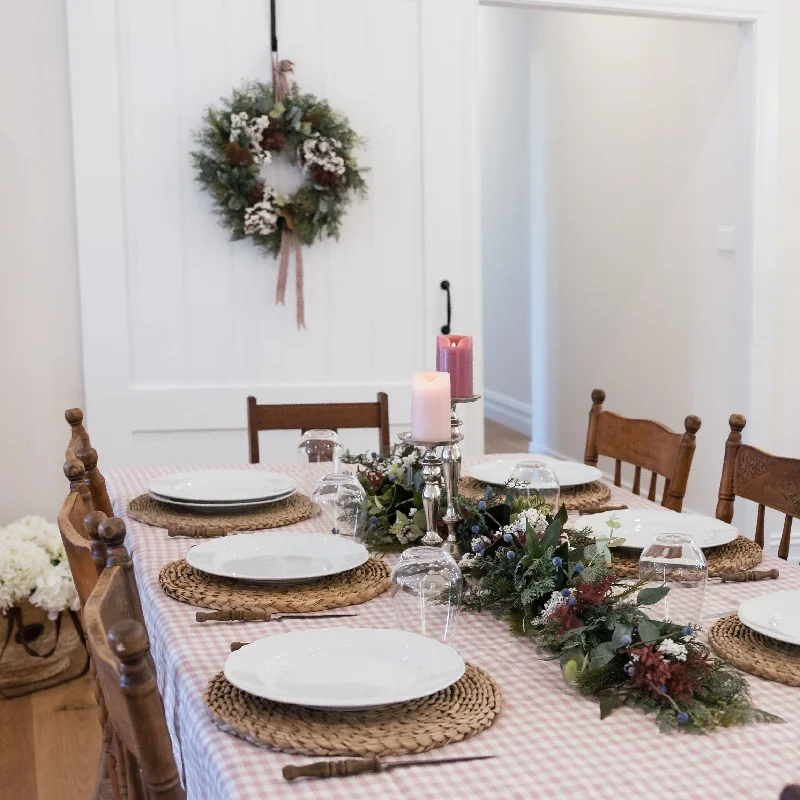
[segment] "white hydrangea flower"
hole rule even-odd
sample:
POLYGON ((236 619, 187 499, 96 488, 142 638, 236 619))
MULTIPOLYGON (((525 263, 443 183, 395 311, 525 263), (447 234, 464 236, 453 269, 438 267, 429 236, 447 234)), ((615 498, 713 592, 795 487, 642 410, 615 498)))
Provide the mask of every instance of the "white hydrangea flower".
POLYGON ((278 221, 277 206, 275 202, 275 194, 271 187, 265 186, 264 195, 260 201, 245 209, 244 222, 244 229, 246 233, 251 234, 256 233, 264 235, 269 235, 277 229, 278 221))
POLYGON ((4 613, 7 609, 21 601, 27 600, 46 611, 52 620, 66 608, 79 609, 79 602, 57 526, 40 517, 25 517, 0 530, 0 612, 4 613))
POLYGON ((323 137, 319 134, 315 133, 304 141, 298 149, 298 156, 302 164, 307 167, 313 164, 320 166, 324 170, 336 175, 343 175, 345 171, 345 161, 336 151, 342 149, 342 143, 335 139, 323 137))
POLYGON ((663 640, 657 649, 666 657, 671 658, 677 661, 685 661, 688 653, 686 646, 669 638, 663 640))
POLYGON ((271 152, 262 148, 261 143, 264 132, 270 124, 270 119, 266 114, 256 118, 250 119, 247 112, 230 114, 230 131, 229 141, 241 144, 240 138, 244 136, 246 140, 243 146, 248 146, 253 155, 254 163, 259 164, 270 163, 272 159, 271 152))

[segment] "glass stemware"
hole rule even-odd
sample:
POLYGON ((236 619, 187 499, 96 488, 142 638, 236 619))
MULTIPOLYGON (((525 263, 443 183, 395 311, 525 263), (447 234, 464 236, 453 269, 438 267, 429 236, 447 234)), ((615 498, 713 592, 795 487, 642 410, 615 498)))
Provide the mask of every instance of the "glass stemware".
POLYGON ((512 500, 527 499, 538 496, 545 504, 547 513, 553 514, 558 511, 560 498, 560 485, 555 473, 543 462, 535 460, 525 460, 518 463, 512 472, 506 485, 508 493, 512 500))
POLYGON ((392 584, 390 591, 393 601, 397 628, 416 633, 452 645, 454 639, 463 596, 464 581, 460 570, 451 555, 439 547, 418 546, 405 549, 392 571, 392 584))
POLYGON ((333 463, 333 472, 339 472, 342 451, 337 432, 326 429, 310 429, 303 434, 297 449, 298 463, 302 466, 312 463, 333 463))
POLYGON ((345 536, 359 542, 362 540, 365 525, 367 502, 366 493, 356 477, 350 474, 335 473, 322 476, 311 497, 312 507, 319 521, 319 526, 322 531, 345 536))
POLYGON ((669 588, 667 594, 655 604, 644 607, 645 613, 654 620, 670 621, 682 625, 688 624, 694 627, 700 623, 708 574, 705 555, 691 537, 674 533, 656 535, 649 547, 643 551, 639 564, 639 579, 647 581, 643 588, 669 588))

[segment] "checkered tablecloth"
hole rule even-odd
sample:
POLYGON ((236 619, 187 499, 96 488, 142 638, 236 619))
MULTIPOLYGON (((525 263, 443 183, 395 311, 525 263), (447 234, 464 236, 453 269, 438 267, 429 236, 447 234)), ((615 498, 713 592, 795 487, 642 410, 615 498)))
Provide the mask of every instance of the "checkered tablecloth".
MULTIPOLYGON (((503 690, 503 710, 492 728, 473 738, 414 758, 495 753, 496 759, 459 765, 398 770, 343 779, 284 782, 280 770, 287 763, 306 763, 308 759, 258 748, 215 727, 202 696, 209 678, 222 669, 231 640, 248 641, 280 632, 326 626, 324 621, 290 620, 279 623, 196 623, 194 607, 170 599, 160 588, 157 575, 166 562, 183 557, 195 541, 167 538, 166 531, 129 520, 126 507, 132 498, 146 491, 149 478, 180 470, 176 468, 137 468, 108 473, 107 482, 116 514, 127 522, 127 543, 131 552, 177 761, 190 800, 262 800, 326 798, 330 800, 453 798, 587 798, 776 798, 784 784, 800 781, 800 690, 753 677, 749 680, 755 705, 784 717, 788 724, 735 727, 706 736, 662 735, 653 720, 634 710, 620 709, 601 723, 596 701, 582 698, 563 683, 558 663, 540 659, 531 641, 512 636, 503 623, 486 614, 462 614, 456 646, 465 659, 489 671, 503 690)), ((709 581, 704 615, 734 609, 742 599, 781 589, 800 589, 800 568, 767 555, 761 567, 779 567, 779 581, 724 585, 709 581)), ((347 624, 365 627, 394 627, 391 600, 385 595, 357 608, 358 615, 347 624)), ((611 500, 633 507, 649 507, 648 501, 614 487, 611 500)), ((303 480, 297 466, 268 467, 303 480)), ((298 530, 313 530, 313 521, 293 526, 298 530)))

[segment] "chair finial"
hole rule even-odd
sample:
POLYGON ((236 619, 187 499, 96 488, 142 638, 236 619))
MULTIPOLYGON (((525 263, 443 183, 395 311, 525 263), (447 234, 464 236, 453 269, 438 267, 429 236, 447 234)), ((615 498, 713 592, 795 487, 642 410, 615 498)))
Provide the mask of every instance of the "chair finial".
POLYGON ((595 388, 592 392, 591 396, 593 403, 600 404, 604 403, 606 398, 606 394, 604 390, 595 388))
POLYGON ((701 420, 698 416, 694 415, 688 415, 685 419, 685 428, 687 432, 693 435, 697 433, 701 426, 701 420))
POLYGON ((732 414, 729 419, 729 425, 732 431, 739 433, 743 430, 746 425, 746 419, 744 415, 736 414, 732 414))

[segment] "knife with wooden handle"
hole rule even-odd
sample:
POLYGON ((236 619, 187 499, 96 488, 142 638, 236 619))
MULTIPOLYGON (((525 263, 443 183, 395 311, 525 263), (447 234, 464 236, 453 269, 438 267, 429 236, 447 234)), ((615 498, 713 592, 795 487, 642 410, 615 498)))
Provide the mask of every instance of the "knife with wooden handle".
POLYGON ((346 759, 338 761, 322 761, 300 766, 290 765, 284 766, 282 773, 285 780, 291 781, 301 777, 320 778, 345 777, 369 772, 376 773, 403 767, 420 767, 495 758, 494 755, 475 756, 455 757, 421 761, 383 762, 377 755, 367 759, 346 759))
POLYGON ((768 570, 753 570, 730 573, 723 573, 718 576, 713 576, 721 578, 723 583, 730 582, 747 582, 764 580, 769 579, 777 579, 779 576, 779 570, 775 568, 768 570))
POLYGON ((200 622, 213 621, 279 621, 283 619, 323 619, 358 616, 356 613, 314 614, 305 613, 297 614, 280 614, 258 609, 250 610, 222 610, 206 612, 200 611, 196 612, 196 621, 200 622))
POLYGON ((168 528, 168 537, 210 538, 223 537, 227 535, 227 531, 224 528, 215 526, 204 527, 190 526, 173 526, 168 528))

